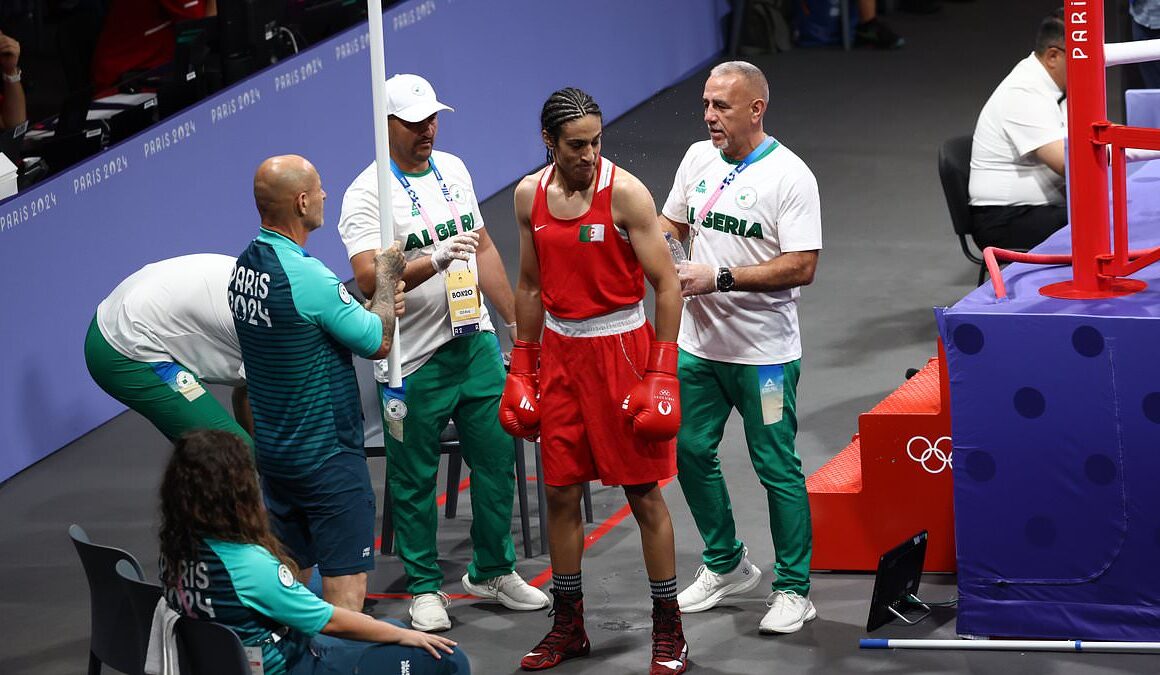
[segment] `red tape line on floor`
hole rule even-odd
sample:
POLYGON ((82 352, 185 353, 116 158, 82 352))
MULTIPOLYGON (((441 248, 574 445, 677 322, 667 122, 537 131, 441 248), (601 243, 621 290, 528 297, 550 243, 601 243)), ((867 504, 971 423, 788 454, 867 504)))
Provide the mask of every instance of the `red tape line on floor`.
MULTIPOLYGON (((584 544, 585 551, 592 547, 631 514, 631 506, 626 504, 603 521, 589 534, 585 537, 584 544)), ((529 585, 536 587, 541 587, 551 579, 553 568, 549 565, 546 569, 528 581, 529 585)), ((368 593, 366 597, 372 599, 410 599, 412 594, 402 593, 368 593)), ((451 600, 463 599, 473 599, 477 597, 469 594, 447 594, 451 600)), ((663 488, 671 482, 674 478, 669 478, 658 482, 658 487, 663 488)), ((460 486, 460 490, 465 489, 469 479, 465 479, 460 486)), ((375 550, 380 549, 380 540, 376 540, 375 550)), ((441 495, 441 499, 445 501, 445 495, 441 495)))
MULTIPOLYGON (((594 545, 631 514, 631 507, 626 504, 601 523, 584 539, 584 550, 586 551, 594 545)), ((541 587, 551 579, 553 568, 549 565, 545 570, 527 582, 534 587, 541 587)), ((674 478, 669 478, 659 482, 657 487, 662 488, 671 482, 674 478)))
MULTIPOLYGON (((457 491, 461 493, 468 489, 470 485, 470 476, 462 479, 458 486, 457 491)), ((446 491, 438 496, 436 502, 437 506, 441 507, 446 503, 448 496, 446 491)))

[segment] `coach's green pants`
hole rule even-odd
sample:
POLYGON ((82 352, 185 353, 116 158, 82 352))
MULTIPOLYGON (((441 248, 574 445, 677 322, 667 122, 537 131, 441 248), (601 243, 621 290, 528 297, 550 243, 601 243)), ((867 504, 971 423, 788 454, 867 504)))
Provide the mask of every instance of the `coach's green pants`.
POLYGON ((812 535, 808 500, 801 463, 794 446, 796 431, 796 390, 801 360, 770 366, 738 365, 702 359, 682 350, 679 355, 678 372, 683 420, 677 440, 678 479, 705 545, 702 562, 712 571, 723 574, 734 569, 742 558, 744 545, 737 537, 731 502, 718 457, 718 448, 727 419, 734 407, 742 414, 749 454, 760 483, 766 490, 772 537, 776 554, 774 590, 794 591, 803 596, 808 595, 812 535))
POLYGON ((204 387, 195 374, 183 365, 175 362, 139 362, 123 356, 110 345, 101 333, 94 317, 85 339, 85 358, 88 369, 95 382, 111 396, 142 415, 167 437, 173 441, 186 432, 195 429, 219 429, 236 434, 252 447, 253 441, 249 435, 204 387))
MULTIPOLYGON (((474 583, 513 572, 516 556, 510 531, 514 496, 514 440, 503 431, 498 422, 498 406, 506 378, 496 336, 486 331, 454 339, 439 348, 423 366, 404 379, 404 400, 408 410, 402 424, 402 443, 391 432, 390 412, 384 409, 387 462, 396 549, 408 576, 408 592, 415 594, 440 591, 444 577, 437 563, 436 533, 438 518, 436 499, 440 448, 439 437, 450 419, 454 419, 460 442, 460 453, 470 469, 470 495, 473 519, 470 532, 474 553, 467 572, 474 583)), ((380 401, 391 396, 390 390, 381 389, 380 401)))

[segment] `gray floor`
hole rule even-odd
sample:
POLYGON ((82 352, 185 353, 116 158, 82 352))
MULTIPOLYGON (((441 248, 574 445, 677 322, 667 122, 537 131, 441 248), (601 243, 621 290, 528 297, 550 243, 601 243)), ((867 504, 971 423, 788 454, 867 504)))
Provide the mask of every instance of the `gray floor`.
MULTIPOLYGON (((909 44, 900 52, 805 50, 756 59, 770 77, 774 96, 766 128, 806 160, 816 173, 822 190, 825 247, 815 283, 801 295, 805 356, 800 392, 800 454, 811 472, 848 443, 859 415, 899 384, 906 368, 921 365, 936 348, 932 306, 952 304, 971 288, 976 272, 962 257, 952 235, 936 173, 936 147, 945 138, 968 131, 991 88, 1029 49, 1038 18, 1060 3, 1047 0, 980 0, 969 4, 947 3, 939 16, 890 16, 909 44)), ((0 486, 0 674, 84 672, 88 627, 87 587, 65 532, 70 522, 81 522, 95 539, 127 548, 151 567, 156 557, 156 490, 167 447, 162 437, 138 416, 126 413, 0 486)), ((1141 656, 935 652, 858 652, 872 579, 865 575, 817 574, 812 594, 820 617, 795 636, 759 637, 755 627, 765 608, 760 591, 714 611, 685 618, 696 673, 992 672, 1109 673, 1155 671, 1155 661, 1141 656)), ((585 563, 586 600, 593 655, 558 667, 557 672, 640 673, 648 656, 647 588, 635 526, 629 518, 591 547, 585 563)), ((607 128, 605 153, 645 180, 659 202, 667 194, 673 172, 688 143, 704 135, 699 110, 703 72, 662 93, 607 128)), ((509 673, 549 625, 546 613, 516 614, 485 604, 457 601, 450 610, 456 625, 451 634, 469 651, 477 674, 509 673)), ((762 493, 746 460, 739 424, 732 420, 721 452, 750 556, 770 574, 772 557, 762 493)), ((442 522, 440 537, 449 593, 463 592, 458 582, 468 559, 469 499, 456 520, 442 522)), ((676 527, 680 582, 689 582, 699 563, 699 542, 683 497, 675 484, 665 489, 676 527)), ((486 219, 514 277, 516 250, 509 189, 483 205, 486 219)), ((954 637, 954 610, 941 610, 916 628, 889 627, 874 637, 954 637)), ((402 590, 401 567, 394 559, 380 559, 369 590, 380 593, 402 590)), ((618 490, 600 488, 594 494, 598 524, 625 503, 618 490)), ((927 577, 921 594, 937 601, 954 596, 953 577, 927 577)), ((406 601, 382 599, 373 607, 376 615, 406 618, 406 601)), ((519 561, 519 570, 529 578, 547 568, 546 556, 519 561)), ((382 460, 372 460, 372 475, 382 478, 382 460)))

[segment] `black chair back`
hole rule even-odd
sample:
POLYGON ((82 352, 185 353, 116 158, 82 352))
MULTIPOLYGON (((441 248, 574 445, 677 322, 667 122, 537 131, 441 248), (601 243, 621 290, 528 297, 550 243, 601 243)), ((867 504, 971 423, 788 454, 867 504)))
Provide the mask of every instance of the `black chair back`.
POLYGON ((967 239, 974 232, 974 225, 969 203, 969 187, 970 165, 973 137, 969 134, 948 139, 940 146, 938 161, 939 174, 954 230, 959 239, 963 254, 973 263, 981 266, 979 280, 981 285, 985 272, 981 256, 973 252, 967 239))
POLYGON ((121 549, 92 543, 87 534, 79 525, 74 524, 69 527, 69 534, 79 555, 89 584, 91 611, 91 627, 89 673, 93 675, 100 672, 102 664, 131 675, 140 675, 143 671, 147 642, 142 644, 135 628, 137 618, 116 568, 118 562, 126 561, 139 579, 144 578, 140 566, 131 554, 121 549))
POLYGON ((143 651, 147 654, 153 618, 156 607, 163 594, 163 590, 160 586, 148 583, 138 576, 139 572, 127 559, 117 562, 115 568, 125 593, 128 597, 134 616, 134 623, 133 627, 139 644, 143 647, 143 651))
POLYGON ((183 675, 250 675, 251 671, 244 647, 235 633, 223 625, 208 621, 184 617, 178 620, 176 629, 180 670, 183 675))

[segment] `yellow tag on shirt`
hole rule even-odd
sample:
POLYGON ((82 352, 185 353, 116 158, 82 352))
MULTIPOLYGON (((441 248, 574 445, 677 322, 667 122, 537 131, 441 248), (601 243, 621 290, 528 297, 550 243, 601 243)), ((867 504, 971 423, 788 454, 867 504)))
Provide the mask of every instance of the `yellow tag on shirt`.
POLYGON ((452 332, 454 336, 458 336, 478 331, 480 327, 481 315, 481 302, 480 293, 474 272, 469 267, 453 270, 448 270, 444 275, 447 292, 452 332))

